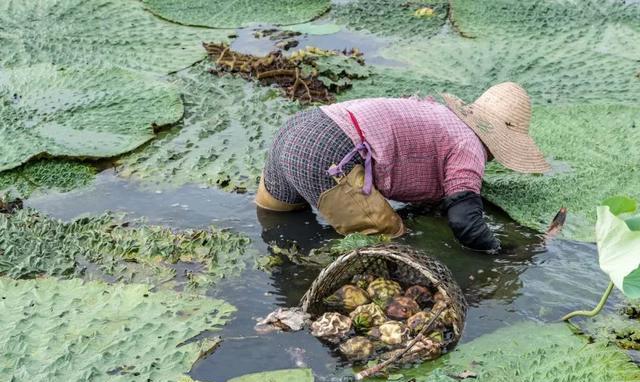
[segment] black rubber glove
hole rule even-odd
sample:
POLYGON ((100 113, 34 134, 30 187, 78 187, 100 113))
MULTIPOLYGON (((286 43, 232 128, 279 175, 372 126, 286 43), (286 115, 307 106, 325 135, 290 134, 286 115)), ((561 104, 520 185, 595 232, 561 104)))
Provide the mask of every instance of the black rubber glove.
POLYGON ((451 228, 457 240, 464 246, 477 251, 484 251, 490 253, 497 253, 500 249, 500 242, 494 235, 484 220, 483 211, 483 203, 480 195, 470 191, 462 191, 454 194, 445 198, 443 207, 447 214, 450 228, 451 228))

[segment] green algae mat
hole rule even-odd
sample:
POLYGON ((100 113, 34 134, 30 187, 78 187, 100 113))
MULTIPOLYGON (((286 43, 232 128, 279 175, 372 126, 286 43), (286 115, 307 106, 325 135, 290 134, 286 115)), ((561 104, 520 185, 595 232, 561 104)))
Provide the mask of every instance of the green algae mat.
POLYGON ((301 109, 299 104, 281 98, 277 89, 262 87, 230 75, 219 76, 209 73, 205 64, 200 64, 188 70, 177 73, 173 76, 176 85, 184 95, 186 114, 182 125, 164 134, 147 146, 120 160, 120 175, 132 177, 155 186, 175 186, 191 183, 231 190, 255 189, 264 163, 265 156, 274 134, 287 117, 301 109))
POLYGON ((195 0, 190 1, 176 0, 143 0, 148 10, 163 18, 180 24, 218 28, 233 28, 246 26, 255 23, 264 23, 278 25, 285 25, 302 23, 315 18, 327 11, 330 5, 330 0, 195 0))
POLYGON ((14 168, 35 157, 78 157, 89 158, 112 157, 132 150, 154 137, 154 128, 174 123, 181 119, 184 111, 178 92, 169 84, 120 68, 68 68, 44 64, 6 70, 0 74, 0 151, 0 172, 14 168))
POLYGON ((244 268, 249 239, 244 236, 211 227, 207 230, 186 230, 175 232, 168 228, 147 225, 142 222, 129 222, 110 214, 94 217, 80 218, 68 224, 29 209, 25 209, 9 215, 0 213, 0 275, 15 278, 31 278, 44 276, 103 278, 128 282, 142 282, 158 286, 174 287, 176 273, 172 265, 178 262, 192 264, 194 269, 184 282, 186 287, 208 286, 226 276, 238 275, 244 268), (87 262, 95 267, 94 273, 84 274, 87 262))
POLYGON ((169 292, 152 292, 144 285, 108 284, 75 280, 60 281, 47 279, 33 280, 13 280, 0 277, 0 326, 4 329, 0 341, 0 380, 7 381, 176 381, 189 370, 200 354, 201 343, 189 339, 205 331, 216 331, 227 322, 235 309, 224 301, 169 292))
POLYGON ((399 381, 436 382, 456 382, 465 371, 471 371, 476 376, 473 381, 510 382, 565 381, 616 382, 637 381, 640 377, 640 368, 631 362, 628 356, 616 347, 602 342, 590 343, 586 338, 574 335, 566 324, 549 324, 543 325, 524 321, 496 331, 459 346, 453 352, 437 361, 413 369, 399 370, 395 380, 399 381))
POLYGON ((0 67, 32 65, 38 63, 52 63, 58 65, 114 65, 164 74, 184 68, 205 57, 201 41, 226 41, 230 31, 197 29, 178 25, 163 20, 145 11, 142 2, 130 0, 115 1, 107 0, 86 1, 82 0, 4 0, 0 4, 0 67))

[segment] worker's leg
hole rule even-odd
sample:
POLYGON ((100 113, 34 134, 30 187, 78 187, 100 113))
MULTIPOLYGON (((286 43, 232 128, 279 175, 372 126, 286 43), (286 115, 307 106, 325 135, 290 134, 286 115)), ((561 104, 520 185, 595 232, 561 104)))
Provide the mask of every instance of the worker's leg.
POLYGON ((307 208, 308 204, 304 199, 287 180, 283 173, 281 166, 281 159, 293 121, 290 118, 275 135, 273 144, 267 158, 266 164, 261 177, 257 193, 256 192, 255 203, 261 208, 273 211, 282 212, 292 211, 307 208))
MULTIPOLYGON (((281 158, 282 171, 287 180, 310 205, 317 207, 321 215, 341 234, 356 232, 368 234, 387 234, 394 237, 401 235, 404 231, 401 219, 381 194, 375 190, 368 196, 361 193, 362 185, 357 189, 351 186, 359 172, 350 177, 345 177, 345 182, 336 185, 336 181, 327 172, 329 167, 341 161, 343 157, 353 149, 354 145, 350 138, 335 123, 317 107, 298 114, 293 117, 293 125, 287 137, 281 158)), ((357 154, 343 169, 349 174, 353 168, 362 168, 363 159, 357 154)))

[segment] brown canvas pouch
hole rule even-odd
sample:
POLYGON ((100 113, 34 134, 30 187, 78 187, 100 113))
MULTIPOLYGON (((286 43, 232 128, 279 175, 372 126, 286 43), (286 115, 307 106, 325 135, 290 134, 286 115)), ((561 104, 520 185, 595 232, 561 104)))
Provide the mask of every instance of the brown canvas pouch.
POLYGON ((348 175, 336 178, 337 185, 321 194, 319 198, 318 207, 319 212, 338 233, 345 235, 349 233, 359 232, 365 234, 384 234, 393 237, 401 236, 404 232, 404 225, 400 217, 377 189, 373 186, 370 195, 365 195, 362 191, 365 174, 363 165, 356 165, 348 175))

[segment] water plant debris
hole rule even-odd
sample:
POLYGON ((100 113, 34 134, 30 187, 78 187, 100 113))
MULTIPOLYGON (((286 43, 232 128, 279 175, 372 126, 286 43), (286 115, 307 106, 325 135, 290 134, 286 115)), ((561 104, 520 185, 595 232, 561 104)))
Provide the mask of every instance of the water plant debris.
POLYGON ((287 98, 305 103, 332 103, 335 99, 334 94, 350 86, 350 79, 368 77, 367 70, 353 70, 359 66, 363 66, 364 62, 361 57, 361 53, 355 50, 339 52, 323 51, 319 49, 307 49, 295 53, 290 57, 285 57, 281 51, 274 51, 263 57, 254 56, 233 51, 226 43, 205 43, 204 46, 212 61, 216 64, 217 72, 235 73, 247 79, 255 80, 264 85, 275 85, 282 89, 283 93, 287 98))

